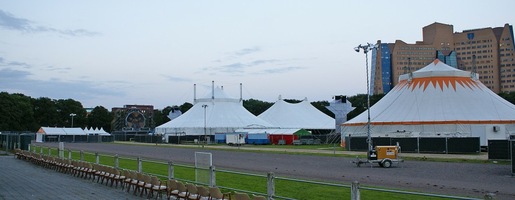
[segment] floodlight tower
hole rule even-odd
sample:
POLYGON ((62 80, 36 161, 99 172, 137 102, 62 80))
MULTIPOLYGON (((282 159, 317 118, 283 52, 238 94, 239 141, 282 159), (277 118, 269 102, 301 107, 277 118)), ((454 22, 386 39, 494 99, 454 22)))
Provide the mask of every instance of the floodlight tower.
POLYGON ((369 43, 368 43, 364 45, 360 45, 354 48, 355 51, 359 53, 361 49, 362 50, 366 56, 366 68, 367 88, 367 134, 367 138, 368 148, 367 157, 370 157, 370 154, 373 146, 371 137, 370 128, 371 119, 370 118, 370 91, 369 84, 370 86, 369 80, 369 76, 368 57, 368 52, 377 48, 377 46, 373 44, 369 43))

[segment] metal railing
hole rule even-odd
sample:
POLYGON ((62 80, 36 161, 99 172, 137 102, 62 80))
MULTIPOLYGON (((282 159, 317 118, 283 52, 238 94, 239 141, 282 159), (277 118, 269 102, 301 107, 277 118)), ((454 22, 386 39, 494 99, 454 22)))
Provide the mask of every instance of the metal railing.
MULTIPOLYGON (((194 176, 181 174, 186 177, 176 177, 177 168, 195 170, 195 166, 189 165, 176 164, 172 161, 166 162, 140 158, 142 157, 122 157, 118 155, 101 154, 81 151, 75 152, 69 149, 53 148, 43 146, 29 145, 29 151, 36 152, 38 148, 40 154, 65 158, 65 152, 68 152, 68 159, 72 160, 74 157, 78 160, 82 161, 93 162, 97 164, 109 165, 116 168, 132 170, 145 173, 159 177, 162 179, 173 179, 193 183, 200 185, 206 185, 205 183, 201 183, 194 180, 194 176), (120 168, 120 161, 123 161, 126 168, 120 168), (150 169, 145 170, 144 165, 151 165, 150 169)), ((211 177, 217 177, 215 174, 216 172, 248 177, 252 177, 262 179, 266 179, 266 192, 260 192, 256 190, 250 190, 221 185, 215 185, 219 188, 236 192, 240 192, 264 196, 268 199, 277 199, 294 200, 295 198, 276 195, 277 187, 276 181, 289 181, 308 184, 316 186, 320 186, 335 187, 338 194, 346 196, 350 194, 350 198, 354 200, 360 199, 362 191, 370 191, 390 193, 405 195, 411 195, 423 197, 429 197, 449 199, 475 199, 470 197, 464 197, 417 192, 406 191, 359 186, 359 182, 355 181, 350 184, 346 184, 332 183, 275 176, 274 172, 270 172, 266 175, 220 169, 216 169, 213 167, 210 169, 211 177)), ((210 184, 206 186, 216 186, 210 184)), ((214 183, 217 181, 210 181, 214 183)), ((334 196, 330 198, 334 199, 334 196)))

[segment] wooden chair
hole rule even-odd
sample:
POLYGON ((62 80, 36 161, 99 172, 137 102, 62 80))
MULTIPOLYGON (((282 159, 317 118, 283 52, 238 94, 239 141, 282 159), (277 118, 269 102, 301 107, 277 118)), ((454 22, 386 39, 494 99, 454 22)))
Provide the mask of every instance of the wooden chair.
POLYGON ((253 196, 252 200, 266 200, 266 197, 262 196, 253 196))
POLYGON ((125 181, 126 176, 122 175, 120 171, 120 170, 113 168, 112 169, 113 174, 112 172, 113 176, 114 175, 112 178, 111 187, 113 186, 113 182, 117 183, 116 184, 116 189, 118 186, 118 184, 123 184, 124 179, 125 181))
POLYGON ((209 190, 206 187, 202 186, 197 186, 197 190, 198 196, 197 200, 209 200, 210 196, 209 190))
POLYGON ((142 190, 140 194, 141 197, 144 192, 147 194, 148 197, 150 194, 150 190, 152 189, 151 176, 146 174, 144 174, 143 179, 142 190))
POLYGON ((235 200, 251 200, 248 194, 244 193, 235 193, 234 196, 235 200))
POLYGON ((95 176, 93 175, 97 172, 96 171, 91 163, 87 163, 86 166, 86 170, 84 171, 85 173, 85 177, 83 178, 89 179, 93 177, 95 176))
POLYGON ((143 188, 142 188, 144 185, 145 184, 144 179, 144 174, 138 172, 136 175, 137 175, 136 182, 137 180, 137 182, 135 186, 134 193, 132 194, 136 195, 136 194, 140 189, 143 190, 143 188))
POLYGON ((124 179, 121 185, 122 190, 124 190, 126 185, 128 187, 133 178, 131 172, 127 170, 122 170, 122 173, 125 178, 124 179))
POLYGON ((186 184, 185 185, 187 190, 187 194, 186 195, 187 199, 192 200, 197 200, 199 195, 198 196, 197 186, 193 184, 189 183, 188 183, 186 184))
POLYGON ((162 197, 162 193, 167 191, 167 187, 166 185, 162 185, 162 183, 156 176, 152 176, 151 179, 152 189, 151 187, 149 195, 150 194, 147 198, 150 198, 153 194, 154 192, 158 193, 156 195, 156 200, 158 197, 162 197))
POLYGON ((178 198, 178 194, 179 192, 177 184, 177 181, 173 179, 169 179, 167 182, 167 191, 166 196, 167 194, 167 200, 169 200, 171 196, 174 196, 174 198, 178 198))
POLYGON ((178 198, 176 199, 187 199, 188 195, 188 191, 186 187, 183 183, 178 181, 177 184, 178 195, 177 196, 178 198))
POLYGON ((209 190, 210 196, 209 200, 229 200, 230 198, 230 194, 228 193, 222 193, 218 187, 210 187, 209 190))
POLYGON ((131 181, 128 186, 127 188, 127 192, 129 192, 132 186, 133 190, 134 188, 134 194, 137 187, 138 181, 139 183, 138 176, 139 173, 135 171, 131 171, 131 181))
POLYGON ((95 181, 96 178, 98 183, 102 177, 105 173, 102 166, 98 164, 93 164, 94 169, 96 170, 94 174, 94 176, 92 180, 93 181, 95 181))

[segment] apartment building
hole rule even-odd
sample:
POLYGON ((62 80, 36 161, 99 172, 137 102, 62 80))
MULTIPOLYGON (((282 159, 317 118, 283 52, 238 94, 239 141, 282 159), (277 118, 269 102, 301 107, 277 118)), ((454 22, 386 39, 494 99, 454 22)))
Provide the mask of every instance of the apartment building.
POLYGON ((515 91, 515 57, 513 29, 511 25, 506 24, 502 27, 473 29, 460 32, 454 32, 452 25, 435 22, 423 28, 423 40, 411 45, 399 39, 393 43, 383 43, 381 40, 377 41, 377 47, 372 53, 372 82, 371 89, 374 94, 388 93, 398 82, 398 77, 403 74, 415 71, 425 66, 437 58, 449 65, 462 70, 471 71, 478 73, 480 81, 495 93, 515 91))

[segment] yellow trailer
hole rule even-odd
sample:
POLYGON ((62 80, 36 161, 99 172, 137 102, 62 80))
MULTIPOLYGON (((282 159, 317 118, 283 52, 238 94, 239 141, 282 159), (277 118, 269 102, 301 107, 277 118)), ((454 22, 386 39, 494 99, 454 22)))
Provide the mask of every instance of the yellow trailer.
POLYGON ((361 164, 372 163, 377 163, 382 167, 387 168, 391 167, 393 163, 403 162, 403 159, 400 159, 398 155, 400 150, 400 146, 396 145, 398 146, 376 146, 373 150, 368 153, 368 157, 367 160, 360 160, 358 157, 356 161, 353 161, 359 168, 361 164))

